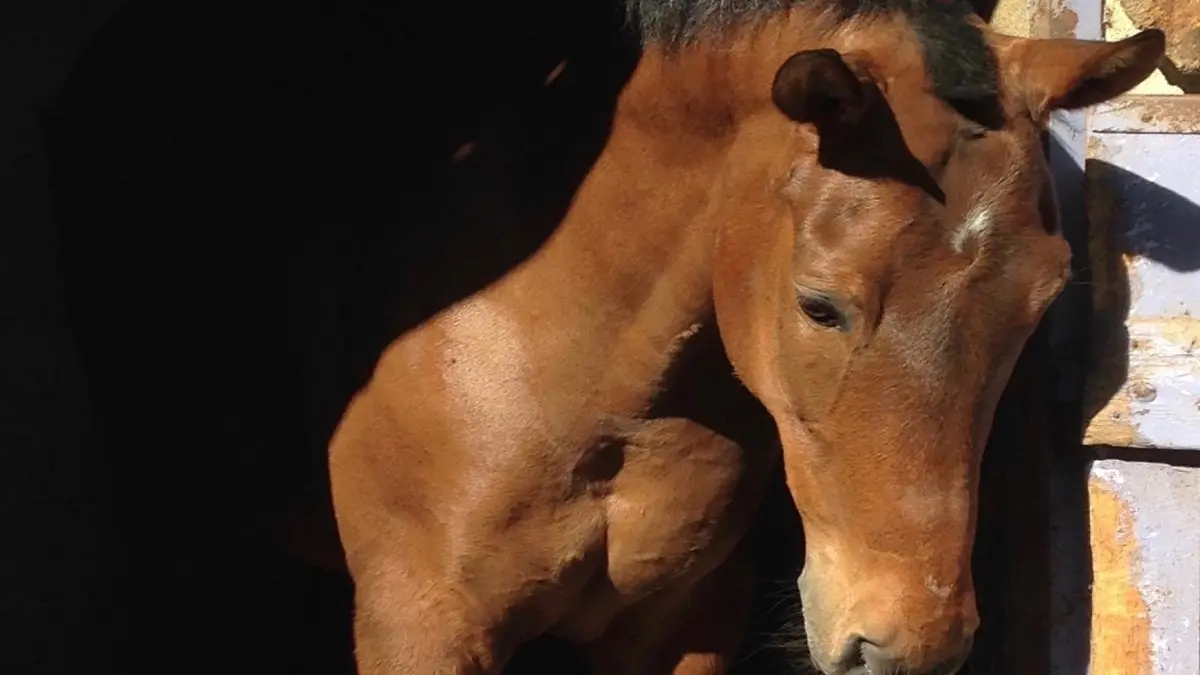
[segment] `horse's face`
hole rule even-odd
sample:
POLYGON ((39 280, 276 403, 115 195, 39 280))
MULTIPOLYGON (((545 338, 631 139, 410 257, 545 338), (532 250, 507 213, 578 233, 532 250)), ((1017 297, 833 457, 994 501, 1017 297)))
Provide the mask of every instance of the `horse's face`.
POLYGON ((1039 140, 1042 124, 1051 109, 1095 104, 1130 89, 1150 72, 1163 52, 1161 33, 1147 33, 1119 44, 993 39, 1001 86, 990 125, 974 122, 931 93, 921 66, 905 68, 902 48, 893 46, 888 53, 817 51, 794 55, 777 71, 772 99, 783 115, 749 128, 730 168, 730 189, 767 191, 752 207, 730 214, 718 241, 716 295, 718 321, 734 367, 776 418, 782 440, 788 484, 805 525, 806 565, 799 582, 811 655, 825 673, 952 672, 963 662, 978 623, 970 565, 975 526, 979 462, 995 406, 1025 341, 1069 276, 1069 249, 1057 228, 1055 200, 1039 140))

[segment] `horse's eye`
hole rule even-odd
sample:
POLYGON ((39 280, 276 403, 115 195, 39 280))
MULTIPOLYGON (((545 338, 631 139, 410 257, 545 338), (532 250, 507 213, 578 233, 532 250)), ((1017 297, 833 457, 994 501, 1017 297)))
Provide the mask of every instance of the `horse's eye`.
POLYGON ((825 328, 842 330, 845 326, 844 316, 828 300, 818 297, 805 297, 800 299, 800 308, 809 319, 818 325, 825 328))

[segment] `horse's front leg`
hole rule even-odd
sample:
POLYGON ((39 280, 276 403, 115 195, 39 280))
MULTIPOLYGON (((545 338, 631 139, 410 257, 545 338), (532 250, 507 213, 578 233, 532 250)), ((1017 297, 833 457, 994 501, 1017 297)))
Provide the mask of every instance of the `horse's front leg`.
POLYGON ((747 536, 729 557, 707 575, 694 583, 666 590, 649 598, 626 611, 603 638, 589 646, 588 653, 594 675, 724 675, 736 658, 749 623, 755 575, 750 543, 747 536))
POLYGON ((354 632, 359 675, 497 675, 510 655, 510 649, 495 638, 499 627, 473 609, 463 597, 443 581, 417 577, 407 570, 403 558, 384 557, 356 576, 354 632))

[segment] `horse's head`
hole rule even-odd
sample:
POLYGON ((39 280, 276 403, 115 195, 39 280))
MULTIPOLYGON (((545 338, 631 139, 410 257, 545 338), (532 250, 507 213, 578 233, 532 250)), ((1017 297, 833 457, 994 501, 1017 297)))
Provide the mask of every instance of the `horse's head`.
POLYGON ((806 528, 806 564, 799 582, 811 655, 825 673, 953 672, 964 660, 979 622, 970 568, 980 459, 995 407, 1023 345, 1070 275, 1069 248, 1058 228, 1055 198, 1041 140, 1050 111, 1101 103, 1132 88, 1152 71, 1163 53, 1163 34, 1153 30, 1117 43, 1013 39, 978 31, 978 53, 942 55, 961 74, 945 73, 905 22, 869 21, 839 30, 828 48, 778 56, 761 97, 771 103, 740 123, 723 183, 714 293, 721 335, 739 375, 775 417, 782 441, 788 484, 806 528))

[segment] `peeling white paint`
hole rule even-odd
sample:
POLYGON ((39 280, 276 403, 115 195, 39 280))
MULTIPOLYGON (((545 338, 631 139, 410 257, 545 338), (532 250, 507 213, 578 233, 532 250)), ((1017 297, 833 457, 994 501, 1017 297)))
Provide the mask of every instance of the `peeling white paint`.
POLYGON ((1112 467, 1107 467, 1097 463, 1092 470, 1092 475, 1103 480, 1109 484, 1120 485, 1124 485, 1124 478, 1119 469, 1112 467))

